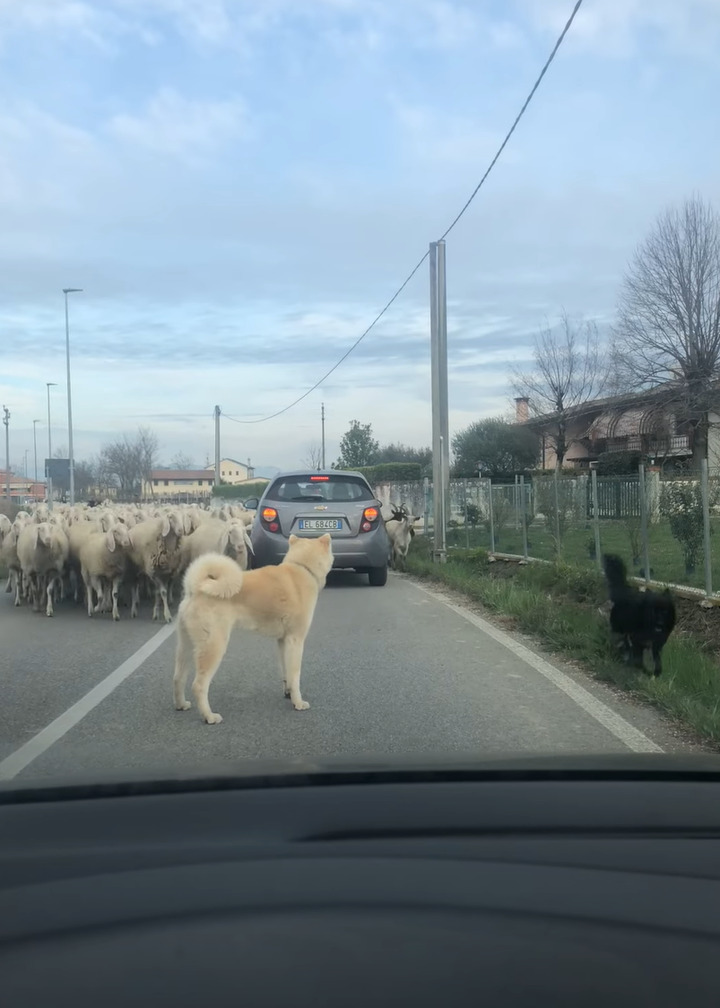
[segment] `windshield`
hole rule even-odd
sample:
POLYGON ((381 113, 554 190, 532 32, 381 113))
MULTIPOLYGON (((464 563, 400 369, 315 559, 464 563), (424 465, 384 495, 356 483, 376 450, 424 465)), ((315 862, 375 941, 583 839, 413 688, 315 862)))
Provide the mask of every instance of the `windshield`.
POLYGON ((370 501, 374 499, 369 486, 362 480, 356 477, 336 475, 326 476, 301 476, 286 476, 275 480, 266 491, 265 500, 294 502, 313 501, 333 501, 337 502, 370 501))
POLYGON ((0 257, 0 783, 232 771, 268 761, 475 761, 490 757, 716 751, 720 738, 720 170, 716 96, 720 91, 720 4, 712 0, 113 0, 0 0, 0 257))

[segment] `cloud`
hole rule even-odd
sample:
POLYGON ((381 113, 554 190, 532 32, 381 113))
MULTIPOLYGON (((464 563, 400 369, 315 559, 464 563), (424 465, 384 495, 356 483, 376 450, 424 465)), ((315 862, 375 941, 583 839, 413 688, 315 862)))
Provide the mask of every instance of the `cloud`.
MULTIPOLYGON (((4 96, 0 117, 0 341, 4 349, 0 390, 12 409, 14 444, 28 438, 33 418, 44 415, 45 381, 56 380, 58 437, 62 434, 64 362, 62 286, 84 287, 72 304, 73 389, 79 454, 91 454, 106 438, 145 422, 157 428, 166 458, 183 447, 199 458, 212 449, 212 406, 249 420, 281 409, 315 383, 353 343, 466 200, 516 113, 570 5, 525 0, 499 5, 427 0, 56 0, 0 1, 1 84, 4 96)), ((720 196, 713 96, 720 81, 718 69, 677 49, 669 4, 587 4, 593 16, 566 43, 499 164, 447 241, 452 425, 507 409, 509 362, 528 360, 533 334, 562 308, 610 323, 623 266, 661 208, 696 188, 712 200, 720 196)), ((222 424, 233 454, 264 464, 293 465, 318 435, 320 402, 325 402, 335 446, 352 417, 371 420, 381 440, 429 441, 428 271, 425 262, 384 318, 329 380, 291 411, 265 425, 222 424)), ((677 18, 689 41, 693 20, 679 4, 677 18)), ((710 4, 695 23, 712 37, 710 4)))
MULTIPOLYGON (((471 165, 477 173, 485 168, 497 150, 503 138, 499 132, 484 126, 478 118, 445 112, 429 106, 409 103, 400 97, 393 96, 389 101, 400 131, 401 140, 407 147, 406 156, 409 162, 420 158, 423 162, 450 167, 471 165)), ((511 150, 506 157, 510 163, 517 163, 517 157, 511 150)))
MULTIPOLYGON (((680 3, 675 0, 603 0, 603 3, 585 4, 576 17, 568 43, 570 51, 588 51, 616 58, 627 58, 641 54, 649 32, 669 50, 714 56, 720 36, 720 6, 716 0, 684 0, 680 3)), ((530 16, 535 27, 557 35, 566 21, 572 5, 564 0, 519 0, 519 10, 530 16)))
POLYGON ((107 124, 107 131, 113 138, 169 159, 182 158, 191 163, 196 163, 217 152, 217 148, 233 139, 246 139, 249 133, 247 109, 244 102, 238 98, 221 101, 203 101, 184 98, 169 87, 162 87, 150 100, 141 114, 120 114, 113 116, 107 124))

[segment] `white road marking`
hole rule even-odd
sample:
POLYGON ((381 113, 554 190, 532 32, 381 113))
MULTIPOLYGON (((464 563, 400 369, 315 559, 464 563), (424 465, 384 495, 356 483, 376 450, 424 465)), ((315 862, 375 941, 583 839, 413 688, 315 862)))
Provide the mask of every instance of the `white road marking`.
POLYGON ((565 673, 534 653, 511 636, 470 611, 449 601, 447 597, 416 582, 411 582, 416 587, 449 608, 505 647, 542 675, 571 699, 588 714, 631 750, 637 752, 663 752, 662 748, 565 673))
POLYGON ((10 780, 46 751, 74 727, 142 665, 171 635, 175 629, 174 624, 166 624, 131 656, 79 700, 22 746, 0 762, 0 780, 10 780))

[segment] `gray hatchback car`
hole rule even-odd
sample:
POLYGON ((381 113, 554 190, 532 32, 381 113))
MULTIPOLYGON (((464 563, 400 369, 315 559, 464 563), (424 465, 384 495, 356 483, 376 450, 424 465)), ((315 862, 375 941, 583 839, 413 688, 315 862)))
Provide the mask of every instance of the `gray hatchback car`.
POLYGON ((278 475, 271 481, 260 499, 251 499, 245 502, 246 507, 257 512, 252 524, 250 534, 254 552, 253 567, 280 563, 288 549, 288 540, 290 533, 300 537, 316 537, 329 531, 333 541, 334 569, 352 569, 368 575, 370 586, 386 585, 390 545, 381 512, 381 506, 364 476, 357 472, 338 470, 315 472, 300 470, 278 475))

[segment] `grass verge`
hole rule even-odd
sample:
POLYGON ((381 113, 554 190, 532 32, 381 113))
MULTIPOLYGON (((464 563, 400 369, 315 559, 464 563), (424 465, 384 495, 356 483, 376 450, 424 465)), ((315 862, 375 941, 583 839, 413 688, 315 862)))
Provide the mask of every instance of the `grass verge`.
POLYGON ((720 745, 720 664, 707 645, 693 634, 690 624, 684 629, 682 610, 677 628, 663 651, 663 675, 658 679, 630 670, 616 659, 611 646, 607 621, 598 610, 607 598, 603 581, 598 572, 561 564, 529 564, 525 566, 500 561, 490 563, 486 552, 481 550, 457 551, 445 565, 434 564, 430 558, 427 541, 416 535, 408 560, 407 571, 423 580, 447 586, 482 604, 486 609, 510 617, 515 627, 535 636, 552 650, 580 662, 596 679, 613 684, 678 719, 705 742, 716 746, 720 745))

